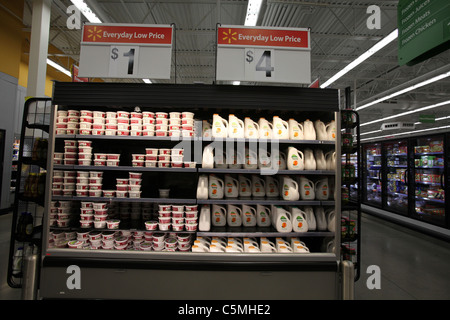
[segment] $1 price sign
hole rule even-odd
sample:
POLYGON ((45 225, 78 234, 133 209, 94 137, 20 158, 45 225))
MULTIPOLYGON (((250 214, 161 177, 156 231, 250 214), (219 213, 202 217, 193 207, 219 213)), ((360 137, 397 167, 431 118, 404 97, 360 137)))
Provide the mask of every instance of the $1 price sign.
POLYGON ((131 76, 137 74, 137 69, 139 53, 139 46, 111 46, 110 54, 109 69, 109 76, 114 77, 131 76))

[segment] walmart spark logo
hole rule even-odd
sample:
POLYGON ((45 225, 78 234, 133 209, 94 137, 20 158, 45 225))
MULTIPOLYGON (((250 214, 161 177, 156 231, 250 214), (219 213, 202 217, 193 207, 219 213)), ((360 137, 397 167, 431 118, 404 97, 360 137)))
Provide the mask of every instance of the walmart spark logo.
POLYGON ((230 28, 228 31, 228 33, 225 31, 223 31, 223 35, 224 35, 223 39, 224 41, 228 40, 228 44, 230 44, 232 40, 237 40, 235 36, 238 33, 236 32, 232 32, 230 28))
POLYGON ((88 29, 88 38, 92 38, 93 41, 95 41, 98 39, 96 38, 100 39, 102 38, 102 34, 101 36, 102 31, 101 29, 97 30, 97 26, 94 26, 93 29, 88 29))

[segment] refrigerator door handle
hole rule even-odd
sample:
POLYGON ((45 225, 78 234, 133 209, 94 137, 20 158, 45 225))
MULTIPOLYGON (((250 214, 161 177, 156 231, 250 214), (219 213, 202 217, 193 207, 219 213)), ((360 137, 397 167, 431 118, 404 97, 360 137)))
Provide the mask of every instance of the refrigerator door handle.
POLYGON ((440 184, 442 189, 444 189, 444 180, 443 182, 444 178, 443 180, 444 176, 444 173, 441 173, 440 178, 440 184))

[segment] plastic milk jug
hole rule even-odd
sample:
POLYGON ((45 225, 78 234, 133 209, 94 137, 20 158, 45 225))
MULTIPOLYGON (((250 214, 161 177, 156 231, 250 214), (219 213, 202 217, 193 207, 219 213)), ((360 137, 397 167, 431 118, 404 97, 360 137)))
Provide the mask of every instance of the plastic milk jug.
POLYGON ((301 199, 304 200, 314 200, 315 198, 314 183, 310 180, 303 176, 301 176, 299 180, 299 184, 301 199))
POLYGON ((243 205, 242 208, 242 225, 246 227, 251 227, 256 226, 256 210, 254 207, 247 205, 243 205))
POLYGON ((257 204, 256 209, 256 222, 259 227, 267 227, 271 225, 270 210, 269 208, 260 204, 257 204))
POLYGON ((211 217, 210 206, 208 205, 203 205, 201 209, 200 214, 198 225, 199 231, 209 231, 211 226, 211 217))
POLYGON ((329 196, 329 190, 328 179, 329 178, 325 177, 315 182, 315 189, 316 199, 319 200, 328 200, 329 196))
POLYGON ((231 138, 244 138, 244 122, 238 118, 233 114, 229 114, 228 125, 228 137, 231 138))
POLYGON ((316 133, 313 122, 308 119, 303 122, 304 135, 304 139, 307 140, 316 140, 316 133))
POLYGON ((314 155, 316 162, 316 169, 319 170, 326 170, 327 168, 326 160, 323 151, 320 149, 315 149, 314 151, 314 155))
POLYGON ((307 170, 316 170, 316 162, 312 149, 306 148, 304 151, 304 169, 307 170))
POLYGON ((289 139, 289 123, 283 120, 279 117, 274 115, 273 120, 273 131, 272 138, 275 139, 289 139))
POLYGON ((271 176, 267 175, 266 177, 265 175, 265 193, 267 197, 278 197, 279 195, 279 186, 278 181, 271 176))
POLYGON ((226 218, 227 210, 222 206, 215 204, 213 206, 212 204, 211 218, 211 222, 213 226, 225 226, 226 224, 226 218))
POLYGON ((277 206, 276 208, 276 212, 275 227, 276 228, 278 232, 292 232, 292 223, 291 221, 292 217, 290 213, 286 210, 282 208, 277 206))
POLYGON ((258 122, 259 130, 259 138, 262 139, 270 139, 272 138, 272 134, 273 128, 272 124, 264 118, 260 118, 258 122))
POLYGON ((242 209, 237 206, 229 204, 228 206, 227 204, 227 225, 230 226, 241 226, 242 224, 242 209))
POLYGON ((336 125, 335 120, 332 120, 331 122, 326 125, 327 139, 328 140, 336 140, 336 125))
POLYGON ((239 185, 239 196, 242 197, 250 197, 252 194, 252 188, 250 179, 249 179, 243 175, 239 175, 238 177, 239 185))
POLYGON ((307 232, 308 230, 308 225, 305 214, 302 210, 297 207, 293 206, 291 208, 292 222, 292 226, 293 232, 307 232))
POLYGON ((317 120, 314 122, 314 126, 316 133, 317 137, 316 135, 317 140, 328 140, 328 137, 325 125, 321 120, 317 120))
POLYGON ((288 147, 287 158, 286 163, 287 161, 287 169, 290 170, 304 170, 304 154, 300 151, 294 147, 288 147))
POLYGON ((315 214, 317 226, 317 230, 322 231, 328 230, 327 229, 327 223, 323 207, 319 206, 315 208, 315 214))
POLYGON ((294 140, 304 140, 303 125, 299 123, 294 119, 290 118, 288 122, 289 126, 289 139, 294 140))
POLYGON ((235 198, 239 196, 239 181, 231 176, 227 174, 225 177, 224 181, 225 183, 225 197, 230 198, 235 198))
POLYGON ((228 134, 228 122, 217 114, 214 114, 213 116, 212 131, 212 135, 213 137, 226 138, 228 134))
POLYGON ((213 175, 209 175, 209 190, 208 194, 210 199, 223 199, 224 195, 224 181, 221 179, 213 175))
POLYGON ((200 175, 199 178, 197 189, 197 199, 201 199, 203 200, 208 199, 208 176, 206 175, 200 175))
POLYGON ((314 231, 315 229, 316 231, 316 221, 313 208, 310 206, 305 206, 303 209, 303 210, 305 214, 306 220, 308 224, 308 230, 314 231))
POLYGON ((283 176, 283 192, 282 196, 284 200, 295 201, 299 200, 299 187, 296 181, 289 177, 285 176, 284 178, 283 176))
POLYGON ((251 176, 252 186, 252 195, 255 197, 264 197, 265 195, 265 185, 264 180, 257 175, 253 175, 251 176))
POLYGON ((214 168, 214 153, 212 144, 208 145, 204 148, 202 158, 202 168, 210 168, 208 169, 214 168))
POLYGON ((248 117, 247 116, 244 120, 244 137, 248 139, 255 139, 259 138, 259 125, 250 118, 248 117))

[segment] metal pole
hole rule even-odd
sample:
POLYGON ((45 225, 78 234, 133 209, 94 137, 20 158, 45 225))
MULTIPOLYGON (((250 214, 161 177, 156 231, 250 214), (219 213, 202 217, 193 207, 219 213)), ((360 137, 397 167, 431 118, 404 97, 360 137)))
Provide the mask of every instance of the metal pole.
POLYGON ((36 300, 37 292, 37 286, 38 270, 37 266, 38 262, 38 254, 31 254, 26 256, 25 255, 24 264, 23 276, 22 291, 22 300, 36 300))
POLYGON ((346 260, 341 262, 342 270, 341 268, 342 274, 342 288, 343 300, 354 300, 354 264, 350 261, 346 260))

